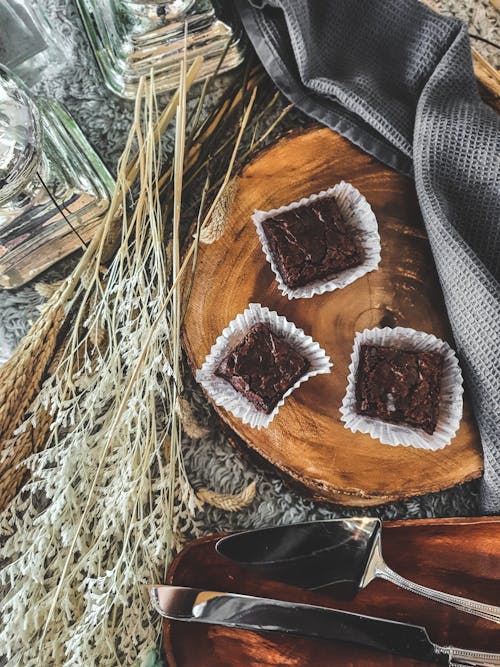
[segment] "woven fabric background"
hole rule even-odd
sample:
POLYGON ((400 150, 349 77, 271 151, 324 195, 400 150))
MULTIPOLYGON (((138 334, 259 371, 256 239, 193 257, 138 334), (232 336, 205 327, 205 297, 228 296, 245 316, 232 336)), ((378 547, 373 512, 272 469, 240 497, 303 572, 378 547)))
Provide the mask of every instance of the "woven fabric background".
MULTIPOLYGON (((205 436, 184 441, 184 454, 186 467, 194 485, 208 487, 218 492, 231 493, 238 491, 252 480, 257 480, 256 498, 248 507, 238 513, 230 513, 207 506, 200 519, 205 531, 242 528, 361 513, 361 509, 334 508, 310 502, 294 492, 273 473, 250 464, 231 448, 222 434, 211 410, 196 386, 187 379, 191 394, 191 402, 200 422, 208 428, 205 436)), ((125 136, 129 126, 133 105, 117 98, 106 90, 87 43, 77 11, 71 0, 46 0, 45 6, 68 51, 67 63, 63 70, 48 74, 47 79, 39 86, 40 90, 64 102, 113 173, 123 146, 125 136)), ((367 514, 390 518, 413 518, 437 516, 472 515, 478 513, 478 483, 474 482, 447 491, 367 510, 367 514)), ((0 349, 12 350, 37 314, 36 306, 42 301, 32 285, 13 291, 0 291, 0 349)), ((500 38, 495 11, 487 0, 443 0, 438 3, 443 10, 463 16, 470 21, 470 30, 498 43, 500 38)), ((49 282, 69 272, 78 258, 69 258, 39 278, 49 282)), ((304 123, 305 116, 297 110, 289 119, 288 123, 304 123)), ((477 41, 476 45, 487 56, 494 57, 495 50, 477 41)))

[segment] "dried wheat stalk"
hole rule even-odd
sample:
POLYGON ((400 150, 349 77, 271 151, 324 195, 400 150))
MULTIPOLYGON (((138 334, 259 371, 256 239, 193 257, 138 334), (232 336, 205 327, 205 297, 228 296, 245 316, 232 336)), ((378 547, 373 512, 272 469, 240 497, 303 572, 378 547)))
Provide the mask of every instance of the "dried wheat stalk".
MULTIPOLYGON (((201 235, 228 194, 244 132, 250 130, 257 87, 236 88, 230 99, 231 115, 211 117, 210 123, 186 131, 186 96, 194 70, 186 73, 184 64, 181 88, 165 111, 159 115, 152 85, 142 83, 144 98, 138 97, 133 128, 120 163, 118 181, 108 216, 73 274, 57 289, 35 331, 46 338, 54 335, 71 308, 72 321, 61 358, 54 361, 51 374, 34 402, 27 396, 10 423, 11 430, 24 418, 25 424, 4 451, 9 462, 25 462, 33 473, 25 494, 18 494, 1 519, 5 561, 0 570, 0 584, 9 588, 0 605, 4 625, 0 629, 0 656, 6 657, 8 667, 36 665, 133 664, 146 658, 154 647, 160 632, 159 619, 153 614, 142 584, 163 579, 172 551, 181 546, 187 533, 198 534, 196 514, 201 503, 186 479, 180 447, 182 423, 174 407, 182 404, 180 327, 185 305, 180 301, 186 284, 195 275, 196 237, 181 263, 180 226, 182 191, 199 164, 187 167, 192 144, 185 148, 186 134, 198 143, 207 170, 213 154, 217 153, 216 181, 202 195, 198 229, 201 235), (177 118, 176 154, 174 164, 160 185, 162 169, 158 141, 161 129, 175 113, 177 118), (102 261, 113 218, 121 211, 122 231, 119 249, 104 275, 102 261), (127 209, 127 197, 136 174, 141 190, 130 213, 127 209), (32 505, 32 498, 41 494, 47 501, 42 510, 32 505), (220 153, 219 135, 235 137, 220 153), (29 442, 34 422, 39 442, 29 442), (229 121, 237 123, 237 131, 229 130, 229 121), (171 217, 167 222, 161 213, 166 209, 171 217), (166 244, 165 229, 173 236, 166 244), (134 141, 138 151, 132 155, 134 141)), ((34 370, 39 385, 54 354, 55 343, 46 348, 39 337, 28 339, 6 370, 16 374, 15 395, 21 399, 27 372, 34 370)), ((251 500, 255 491, 253 486, 229 500, 206 491, 205 500, 233 510, 251 500)), ((268 103, 264 89, 261 102, 268 103)))
MULTIPOLYGON (((173 551, 198 532, 197 513, 201 503, 186 479, 180 447, 181 431, 190 429, 182 391, 180 328, 190 281, 195 277, 198 238, 217 221, 217 237, 224 229, 222 214, 236 182, 232 178, 250 149, 241 147, 245 133, 258 143, 256 124, 263 110, 276 102, 263 82, 263 73, 246 72, 202 123, 200 113, 194 113, 195 124, 186 129, 186 95, 200 62, 187 70, 184 62, 181 86, 165 110, 159 113, 152 84, 141 83, 144 97, 138 96, 133 127, 119 165, 117 186, 105 221, 73 273, 51 297, 43 316, 4 371, 4 384, 19 401, 16 413, 9 420, 3 455, 9 471, 0 469, 0 500, 5 497, 4 476, 19 470, 15 485, 24 483, 23 465, 33 473, 24 494, 18 494, 0 518, 0 535, 5 544, 0 584, 8 589, 0 604, 4 624, 0 629, 0 652, 9 667, 40 665, 135 664, 153 651, 160 629, 142 584, 162 579, 173 551), (204 170, 211 175, 200 197, 195 237, 181 263, 180 225, 182 194, 204 170), (160 134, 175 114, 177 127, 175 163, 163 168, 158 147, 160 134), (122 227, 118 250, 106 271, 101 263, 108 253, 108 237, 118 214, 122 227), (60 327, 71 312, 71 323, 63 346, 55 356, 60 327), (132 210, 126 208, 135 177, 140 187, 132 210), (40 509, 31 502, 34 497, 44 497, 47 503, 40 509), (26 390, 27 379, 38 385, 26 390)), ((251 501, 256 489, 252 485, 233 498, 202 490, 204 500, 233 511, 251 501)))
POLYGON ((2 472, 0 476, 0 507, 6 508, 9 502, 13 499, 29 477, 30 473, 24 462, 33 454, 44 448, 52 421, 52 415, 41 407, 35 416, 32 424, 26 426, 24 430, 5 444, 0 457, 0 468, 2 472))
POLYGON ((18 424, 39 391, 48 365, 55 352, 58 334, 65 317, 65 307, 60 301, 61 292, 63 288, 59 288, 49 302, 41 317, 36 321, 27 335, 21 342, 16 352, 0 369, 0 442, 10 440, 18 424))
MULTIPOLYGON (((158 177, 161 169, 156 118, 158 114, 152 85, 143 84, 147 95, 138 98, 134 125, 121 165, 114 201, 115 210, 122 206, 123 228, 120 247, 103 281, 101 263, 104 234, 85 259, 86 265, 73 289, 74 319, 66 348, 51 378, 46 382, 33 407, 35 415, 54 413, 46 449, 27 460, 34 474, 28 488, 32 494, 43 493, 49 503, 39 514, 31 505, 29 495, 19 496, 3 517, 2 531, 7 537, 4 550, 7 563, 0 571, 0 582, 10 589, 0 604, 4 624, 0 631, 0 654, 7 658, 7 665, 46 665, 131 664, 146 658, 155 645, 159 630, 158 619, 151 611, 142 583, 162 579, 175 539, 186 530, 196 533, 193 511, 198 503, 179 463, 179 452, 174 452, 177 429, 172 430, 171 402, 181 378, 174 357, 178 352, 176 316, 168 307, 169 263, 165 251, 158 177), (140 180, 140 193, 132 213, 126 214, 126 196, 131 184, 129 164, 140 180), (134 139, 138 145, 138 157, 129 157, 134 139)), ((177 95, 177 116, 185 116, 186 75, 181 96, 177 95)), ((29 427, 17 438, 17 445, 30 450, 29 427)), ((174 227, 174 242, 179 248, 178 231, 174 227)))
POLYGON ((194 413, 193 409, 190 402, 181 396, 177 398, 176 411, 181 421, 183 432, 189 437, 195 439, 200 439, 207 436, 210 432, 210 430, 207 426, 200 424, 194 413))
POLYGON ((236 494, 225 494, 217 493, 206 488, 200 488, 197 492, 197 496, 200 501, 209 504, 226 511, 239 511, 251 503, 255 497, 256 491, 256 482, 254 480, 240 492, 236 494))
POLYGON ((227 215, 235 196, 239 186, 239 177, 235 177, 226 185, 219 200, 217 205, 214 209, 210 218, 205 226, 200 230, 199 239, 203 244, 212 244, 222 237, 226 229, 228 219, 227 215))

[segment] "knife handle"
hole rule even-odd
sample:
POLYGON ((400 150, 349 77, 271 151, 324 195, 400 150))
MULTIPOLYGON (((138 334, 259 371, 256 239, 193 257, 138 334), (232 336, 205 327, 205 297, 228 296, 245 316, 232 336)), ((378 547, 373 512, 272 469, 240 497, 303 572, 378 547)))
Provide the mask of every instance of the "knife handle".
MULTIPOLYGON (((377 563, 376 575, 404 589, 430 599, 434 601, 448 605, 460 611, 474 615, 496 623, 500 623, 500 607, 472 600, 432 589, 406 579, 392 570, 384 563, 377 563)), ((495 665, 500 665, 500 662, 496 662, 495 665)))
POLYGON ((435 646, 438 655, 443 655, 448 657, 450 667, 500 667, 500 654, 488 653, 477 651, 457 648, 452 646, 444 647, 435 646))

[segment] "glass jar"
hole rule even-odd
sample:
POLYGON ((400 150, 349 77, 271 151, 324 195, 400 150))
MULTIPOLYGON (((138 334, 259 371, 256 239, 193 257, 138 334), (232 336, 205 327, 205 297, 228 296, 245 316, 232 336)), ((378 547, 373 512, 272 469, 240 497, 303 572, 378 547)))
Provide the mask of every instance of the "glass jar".
POLYGON ((8 289, 23 284, 57 261, 89 241, 108 207, 113 187, 113 180, 100 159, 94 152, 69 114, 56 102, 41 98, 33 99, 21 83, 6 68, 0 68, 0 285, 8 289))
POLYGON ((30 85, 36 84, 42 77, 55 76, 65 63, 64 40, 61 35, 54 33, 43 10, 42 3, 32 0, 0 0, 0 63, 12 71, 30 85))
POLYGON ((180 63, 184 53, 184 33, 187 25, 187 59, 189 65, 198 55, 203 56, 203 64, 198 78, 202 80, 214 72, 229 40, 231 44, 220 69, 221 73, 239 65, 243 58, 242 42, 225 17, 217 14, 212 3, 207 0, 148 0, 76 0, 93 50, 107 86, 115 93, 126 98, 134 98, 141 75, 148 76, 153 68, 158 92, 177 88, 179 81, 180 63))

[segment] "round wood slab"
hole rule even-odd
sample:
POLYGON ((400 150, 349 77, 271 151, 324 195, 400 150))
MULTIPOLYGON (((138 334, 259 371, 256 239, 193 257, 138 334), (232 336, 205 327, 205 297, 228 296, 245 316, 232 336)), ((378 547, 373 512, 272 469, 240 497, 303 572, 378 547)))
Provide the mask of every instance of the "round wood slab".
POLYGON ((243 169, 238 191, 228 213, 228 228, 220 241, 200 248, 195 280, 185 320, 184 343, 192 368, 199 368, 224 327, 251 302, 259 302, 289 319, 320 343, 335 364, 330 374, 312 378, 291 394, 269 427, 260 431, 250 428, 224 409, 213 406, 237 437, 253 451, 312 492, 315 499, 355 506, 374 505, 447 488, 481 475, 482 457, 478 432, 466 397, 462 424, 451 445, 435 453, 407 447, 383 445, 368 435, 348 431, 340 420, 339 408, 344 397, 354 334, 366 327, 403 326, 425 331, 453 343, 439 282, 411 180, 390 170, 334 132, 318 127, 309 130, 292 133, 261 153, 243 169), (278 291, 274 275, 266 260, 250 217, 255 208, 268 210, 328 188, 343 179, 352 183, 367 199, 377 216, 382 247, 382 261, 378 269, 343 289, 306 299, 289 300, 278 291))

